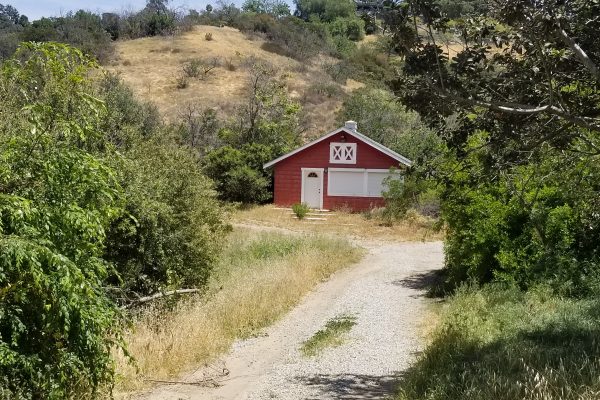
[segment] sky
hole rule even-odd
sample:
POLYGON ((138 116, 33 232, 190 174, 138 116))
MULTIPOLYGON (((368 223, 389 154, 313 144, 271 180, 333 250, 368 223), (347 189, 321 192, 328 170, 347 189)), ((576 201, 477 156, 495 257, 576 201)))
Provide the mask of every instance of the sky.
MULTIPOLYGON (((31 21, 39 18, 43 16, 59 16, 69 11, 82 9, 97 12, 117 12, 125 10, 138 10, 144 7, 146 0, 104 0, 100 1, 80 0, 0 0, 1 4, 10 4, 16 8, 20 13, 26 15, 31 21)), ((217 0, 171 0, 170 7, 177 8, 203 10, 207 4, 216 5, 217 0)), ((244 0, 230 0, 240 6, 244 0)), ((290 5, 292 10, 294 9, 292 0, 286 0, 290 5)))

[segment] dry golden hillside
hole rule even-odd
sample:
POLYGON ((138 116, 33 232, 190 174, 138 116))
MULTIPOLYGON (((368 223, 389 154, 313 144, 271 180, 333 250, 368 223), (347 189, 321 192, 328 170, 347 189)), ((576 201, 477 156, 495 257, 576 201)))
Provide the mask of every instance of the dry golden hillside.
POLYGON ((215 108, 222 118, 227 118, 243 98, 249 78, 248 60, 254 58, 266 61, 276 67, 285 78, 291 97, 300 102, 305 110, 304 127, 306 136, 314 135, 335 128, 335 113, 341 105, 344 96, 362 84, 350 80, 344 86, 339 85, 339 95, 329 96, 318 92, 315 88, 324 85, 337 86, 323 70, 324 64, 332 60, 321 59, 306 65, 291 58, 268 51, 269 46, 260 38, 249 37, 237 30, 229 27, 197 26, 192 31, 171 37, 154 37, 118 42, 116 52, 117 58, 107 69, 120 75, 140 98, 154 102, 167 120, 174 121, 179 117, 181 109, 189 104, 215 108), (183 64, 197 58, 208 60, 219 59, 220 65, 205 79, 190 79, 188 87, 181 89, 177 88, 177 77, 181 75, 183 64), (212 40, 206 40, 206 34, 212 35, 212 40))

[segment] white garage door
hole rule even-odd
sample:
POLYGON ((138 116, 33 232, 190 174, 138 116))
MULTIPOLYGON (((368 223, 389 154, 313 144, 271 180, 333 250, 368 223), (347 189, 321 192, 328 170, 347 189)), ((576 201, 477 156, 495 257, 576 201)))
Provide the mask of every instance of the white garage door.
POLYGON ((378 169, 330 168, 328 172, 328 196, 335 196, 370 197, 382 197, 382 192, 388 189, 384 183, 385 179, 391 176, 401 180, 403 178, 398 171, 392 173, 388 170, 378 169))

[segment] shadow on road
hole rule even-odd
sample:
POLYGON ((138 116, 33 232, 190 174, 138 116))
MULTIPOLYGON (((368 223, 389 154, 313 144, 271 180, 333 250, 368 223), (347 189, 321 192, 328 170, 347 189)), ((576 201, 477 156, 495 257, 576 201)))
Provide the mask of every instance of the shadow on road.
POLYGON ((397 377, 393 375, 376 376, 370 375, 355 375, 353 374, 331 375, 320 374, 307 377, 298 377, 297 380, 305 385, 318 387, 322 393, 322 396, 309 399, 314 400, 327 398, 350 400, 382 399, 394 394, 395 390, 395 384, 397 377))
MULTIPOLYGON (((422 295, 426 297, 435 297, 443 285, 444 279, 443 271, 439 270, 433 270, 417 274, 391 282, 394 285, 412 289, 421 291, 425 291, 422 295)), ((416 298, 420 296, 412 296, 416 298)))

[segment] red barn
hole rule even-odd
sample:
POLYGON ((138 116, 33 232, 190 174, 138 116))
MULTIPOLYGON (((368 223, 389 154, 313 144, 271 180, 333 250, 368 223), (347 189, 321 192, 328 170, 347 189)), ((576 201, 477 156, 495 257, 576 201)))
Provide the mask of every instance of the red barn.
POLYGON ((390 168, 394 167, 401 170, 411 165, 410 160, 358 132, 356 121, 347 121, 345 126, 327 134, 322 137, 303 146, 264 165, 264 169, 274 167, 274 203, 281 206, 289 206, 296 203, 305 203, 312 208, 325 209, 333 209, 347 207, 354 211, 360 211, 384 205, 382 194, 384 189, 383 180, 390 175, 390 168))

